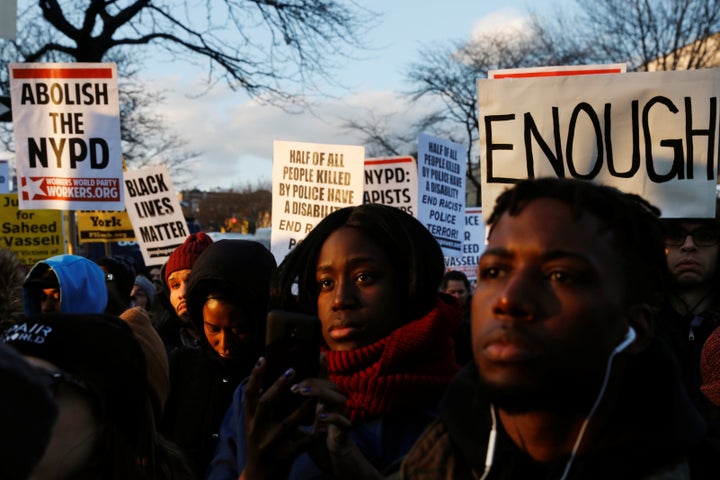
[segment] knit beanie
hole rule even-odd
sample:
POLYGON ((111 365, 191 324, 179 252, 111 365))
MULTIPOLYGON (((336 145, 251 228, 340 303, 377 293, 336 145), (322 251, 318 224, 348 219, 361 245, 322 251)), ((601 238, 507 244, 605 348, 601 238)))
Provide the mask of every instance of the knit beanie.
POLYGON ((3 392, 0 398, 0 425, 2 425, 3 433, 0 439, 0 463, 2 470, 2 478, 9 480, 24 480, 30 477, 32 471, 40 460, 48 444, 57 415, 57 407, 45 380, 39 371, 23 359, 21 355, 10 346, 0 343, 0 383, 3 392))
POLYGON ((118 292, 124 297, 129 298, 134 284, 136 273, 135 261, 130 257, 122 255, 111 255, 100 259, 95 262, 100 266, 103 267, 112 275, 112 280, 108 280, 116 283, 118 287, 118 292))
POLYGON ((150 310, 152 306, 155 296, 155 287, 153 283, 143 275, 137 275, 135 278, 134 285, 139 287, 145 291, 148 301, 147 309, 150 310))
POLYGON ((176 271, 186 269, 191 269, 196 260, 205 249, 213 243, 213 239, 203 232, 198 232, 187 237, 183 244, 177 247, 171 254, 165 266, 165 283, 167 284, 169 276, 176 271))
POLYGON ((108 423, 129 441, 135 441, 143 430, 148 394, 144 354, 130 327, 117 317, 105 314, 78 314, 54 313, 32 316, 8 328, 1 336, 0 340, 10 345, 23 355, 38 357, 51 363, 84 383, 99 399, 103 408, 103 421, 108 423))
MULTIPOLYGON (((146 362, 148 387, 152 396, 153 405, 156 410, 156 419, 160 418, 170 391, 169 366, 166 350, 160 336, 154 328, 146 311, 140 307, 134 307, 123 312, 120 316, 131 328, 144 353, 146 362)), ((147 281, 152 286, 151 282, 147 281)))
POLYGON ((716 406, 720 407, 720 327, 717 327, 710 335, 705 342, 701 353, 700 364, 702 383, 700 389, 706 398, 716 406))

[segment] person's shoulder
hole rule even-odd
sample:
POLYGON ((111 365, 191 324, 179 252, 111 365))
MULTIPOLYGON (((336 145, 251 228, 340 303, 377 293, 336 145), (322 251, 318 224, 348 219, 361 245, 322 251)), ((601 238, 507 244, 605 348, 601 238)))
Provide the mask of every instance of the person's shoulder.
POLYGON ((172 350, 169 355, 169 360, 170 368, 181 366, 189 366, 197 364, 201 360, 202 354, 201 349, 197 347, 187 346, 180 346, 173 349, 172 350))
POLYGON ((436 419, 417 440, 404 459, 400 468, 400 475, 392 478, 412 479, 414 480, 427 479, 455 478, 459 456, 455 448, 449 431, 442 419, 436 419))
POLYGON ((692 479, 708 480, 717 478, 719 469, 717 460, 720 456, 720 437, 716 430, 711 430, 711 432, 700 445, 689 452, 688 461, 692 479))

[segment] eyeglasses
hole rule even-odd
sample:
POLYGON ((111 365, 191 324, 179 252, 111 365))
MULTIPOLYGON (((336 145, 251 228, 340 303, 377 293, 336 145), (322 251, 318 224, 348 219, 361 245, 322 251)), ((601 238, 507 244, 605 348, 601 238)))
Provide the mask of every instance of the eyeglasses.
POLYGON ((720 240, 720 232, 715 228, 707 226, 703 226, 692 230, 687 230, 680 227, 669 227, 665 233, 665 244, 668 246, 682 246, 689 234, 692 238, 694 244, 699 247, 715 246, 720 240))

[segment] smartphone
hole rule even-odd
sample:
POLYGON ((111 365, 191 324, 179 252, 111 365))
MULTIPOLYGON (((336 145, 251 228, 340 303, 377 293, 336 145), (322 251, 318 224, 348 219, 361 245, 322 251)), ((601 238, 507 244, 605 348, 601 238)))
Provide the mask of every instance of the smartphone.
MULTIPOLYGON (((291 367, 295 370, 294 382, 299 382, 306 378, 316 377, 319 372, 320 349, 322 341, 321 323, 318 317, 301 313, 277 310, 272 310, 267 315, 265 352, 266 364, 263 381, 263 388, 267 389, 291 367)), ((283 418, 299 407, 307 398, 288 391, 282 393, 278 406, 274 413, 276 418, 283 418)), ((312 422, 311 417, 307 423, 312 422)))

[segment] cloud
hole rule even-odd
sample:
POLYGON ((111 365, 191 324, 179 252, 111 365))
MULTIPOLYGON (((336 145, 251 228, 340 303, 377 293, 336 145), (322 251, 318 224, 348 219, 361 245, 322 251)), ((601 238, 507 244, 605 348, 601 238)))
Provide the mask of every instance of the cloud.
POLYGON ((403 121, 413 121, 409 116, 424 113, 420 107, 410 108, 396 92, 359 92, 340 99, 325 99, 316 103, 310 112, 298 114, 288 113, 277 107, 261 104, 243 94, 218 85, 204 95, 190 99, 182 92, 199 91, 184 79, 173 77, 166 77, 158 80, 150 88, 162 88, 166 91, 165 102, 157 109, 167 120, 171 129, 187 140, 189 149, 200 153, 189 186, 203 189, 226 188, 236 186, 255 185, 259 182, 270 182, 272 175, 272 152, 274 140, 335 144, 362 145, 359 134, 342 128, 346 119, 373 115, 396 114, 401 111, 403 121))
POLYGON ((521 34, 526 33, 529 29, 529 15, 515 8, 504 8, 484 16, 476 23, 472 30, 471 39, 476 39, 483 36, 491 35, 501 33, 516 33, 521 34))

